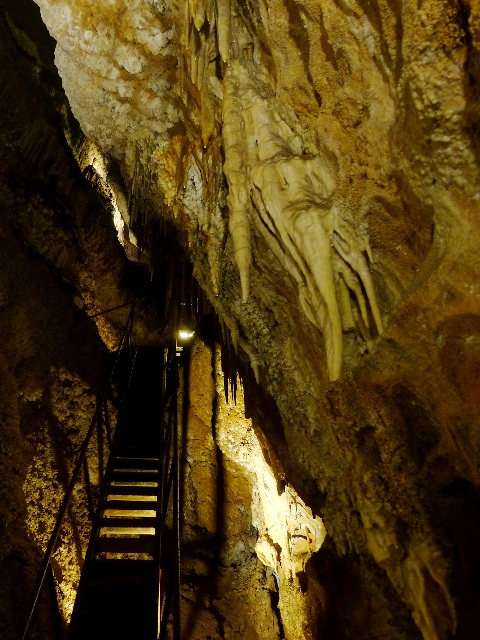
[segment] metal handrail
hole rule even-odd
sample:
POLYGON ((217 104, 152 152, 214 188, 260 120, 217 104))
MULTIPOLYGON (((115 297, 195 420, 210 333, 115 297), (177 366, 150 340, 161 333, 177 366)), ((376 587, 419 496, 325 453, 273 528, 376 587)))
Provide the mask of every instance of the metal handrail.
MULTIPOLYGON (((178 414, 178 408, 176 395, 175 391, 175 399, 173 407, 174 416, 173 423, 173 434, 174 440, 173 445, 174 449, 173 456, 174 471, 173 494, 173 521, 175 544, 176 566, 175 577, 172 583, 174 590, 173 615, 173 640, 180 640, 181 631, 180 620, 180 595, 181 573, 181 542, 180 531, 181 527, 180 518, 181 511, 180 504, 180 468, 178 414)), ((178 386, 178 368, 176 364, 174 371, 175 380, 175 386, 178 386)), ((184 388, 184 395, 189 391, 184 388)))
POLYGON ((106 384, 97 402, 96 408, 90 425, 80 450, 72 475, 57 516, 56 522, 51 535, 38 572, 32 592, 31 601, 28 616, 21 636, 19 636, 19 640, 25 640, 29 631, 32 619, 51 559, 74 489, 83 466, 89 444, 100 416, 114 374, 119 361, 120 353, 126 338, 133 326, 134 306, 133 303, 120 340, 116 358, 107 380, 106 384))
POLYGON ((178 364, 174 343, 169 349, 166 366, 165 384, 163 390, 163 420, 160 482, 159 483, 159 518, 160 522, 159 533, 158 578, 158 619, 157 636, 158 640, 164 640, 167 636, 167 628, 173 599, 173 640, 180 640, 180 614, 177 600, 179 604, 180 546, 180 516, 178 479, 179 481, 179 455, 177 402, 178 384, 178 364), (169 575, 166 593, 162 593, 162 584, 164 553, 162 540, 169 502, 173 493, 173 528, 176 546, 175 561, 175 575, 169 575))

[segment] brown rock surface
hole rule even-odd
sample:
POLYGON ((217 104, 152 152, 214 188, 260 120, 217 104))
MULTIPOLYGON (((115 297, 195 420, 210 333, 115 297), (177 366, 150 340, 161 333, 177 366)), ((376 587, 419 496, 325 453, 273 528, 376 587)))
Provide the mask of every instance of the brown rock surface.
MULTIPOLYGON (((241 361, 250 363, 260 385, 246 374, 246 405, 271 457, 276 478, 290 485, 323 522, 330 537, 307 565, 308 587, 289 599, 303 598, 308 630, 290 631, 285 613, 284 635, 313 633, 326 638, 476 638, 478 623, 478 462, 480 303, 478 128, 479 2, 430 0, 414 3, 398 0, 269 0, 111 1, 105 6, 85 0, 38 0, 45 24, 56 42, 55 61, 71 108, 83 131, 105 156, 104 201, 142 202, 175 225, 194 266, 194 273, 228 329, 241 361)), ((5 51, 3 104, 17 105, 4 114, 3 148, 6 207, 20 215, 6 218, 75 290, 87 305, 124 301, 119 279, 123 262, 106 219, 88 216, 89 204, 72 208, 67 225, 47 198, 64 190, 62 180, 26 185, 23 160, 16 166, 10 155, 30 156, 30 165, 53 154, 34 138, 20 135, 30 109, 57 102, 53 121, 68 110, 50 66, 39 60, 45 52, 33 35, 11 8, 5 30, 17 43, 5 51), (33 57, 38 75, 21 75, 33 57), (23 86, 36 87, 22 103, 23 86)), ((196 422, 202 455, 188 478, 189 491, 219 486, 215 439, 201 428, 210 422, 199 397, 196 422)), ((7 398, 22 384, 30 403, 43 393, 36 364, 17 374, 5 373, 7 398)), ((213 499, 199 505, 194 517, 208 532, 215 523, 213 499)), ((220 445, 231 466, 228 477, 244 476, 243 462, 230 454, 227 437, 220 445)), ((223 637, 216 617, 207 614, 198 637, 223 637)), ((247 478, 231 491, 247 505, 253 480, 247 478)), ((25 441, 12 433, 14 451, 25 474, 25 441)), ((252 555, 247 563, 254 595, 260 568, 252 555)), ((1 314, 9 313, 10 288, 0 289, 1 314)), ((195 384, 208 400, 215 392, 210 379, 195 384)), ((18 431, 19 410, 12 405, 5 421, 18 431)), ((235 516, 234 541, 251 515, 235 516)), ((52 140, 52 125, 40 124, 40 140, 52 140)), ((108 343, 116 329, 113 319, 102 335, 108 343)), ((249 627, 237 633, 253 638, 257 632, 249 627)), ((43 167, 40 182, 57 170, 43 167)), ((224 601, 214 607, 227 620, 224 601)), ((282 616, 286 606, 280 589, 278 599, 282 616)))

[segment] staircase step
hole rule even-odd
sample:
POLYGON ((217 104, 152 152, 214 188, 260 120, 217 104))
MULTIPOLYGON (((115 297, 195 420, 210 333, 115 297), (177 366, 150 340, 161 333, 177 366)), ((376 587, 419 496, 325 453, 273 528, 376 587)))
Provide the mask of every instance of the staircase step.
POLYGON ((154 527, 148 527, 142 526, 138 527, 126 526, 107 526, 105 527, 101 527, 99 535, 101 536, 114 537, 121 537, 127 535, 136 536, 140 534, 150 535, 154 535, 156 531, 154 527))
POLYGON ((124 487, 124 492, 117 495, 117 494, 108 495, 106 500, 113 500, 131 502, 137 502, 144 505, 144 509, 157 509, 158 500, 157 496, 146 496, 142 494, 140 495, 132 496, 128 490, 128 487, 124 487))
MULTIPOLYGON (((157 500, 139 500, 138 497, 143 498, 144 496, 130 496, 130 500, 126 498, 128 497, 123 495, 118 497, 123 499, 107 499, 104 504, 104 511, 109 510, 146 510, 144 509, 152 510, 156 510, 157 506, 157 500)), ((152 496, 145 496, 148 498, 152 498, 152 496)))
POLYGON ((138 469, 158 469, 160 464, 160 459, 157 457, 119 456, 115 456, 113 466, 114 468, 129 469, 133 468, 138 469))
POLYGON ((131 482, 140 481, 148 481, 153 482, 158 481, 159 475, 158 471, 152 470, 146 470, 142 469, 136 470, 131 469, 127 470, 122 470, 114 469, 110 475, 110 480, 119 481, 127 481, 131 482))
POLYGON ((111 528, 120 527, 124 528, 127 527, 135 528, 144 527, 155 527, 157 521, 157 517, 136 517, 132 518, 120 517, 104 517, 100 519, 100 527, 107 527, 111 528))
POLYGON ((150 489, 158 489, 158 482, 151 482, 147 481, 145 482, 137 479, 135 480, 112 480, 109 486, 114 487, 124 487, 128 490, 128 487, 147 487, 150 489))
POLYGON ((135 538, 130 537, 126 538, 118 538, 106 537, 98 538, 96 547, 98 553, 106 552, 122 554, 124 553, 135 554, 153 554, 155 550, 155 543, 156 539, 154 535, 140 535, 135 538))
POLYGON ((157 481, 160 473, 159 468, 149 465, 134 467, 136 466, 128 467, 123 467, 119 465, 113 464, 111 473, 118 473, 127 474, 129 473, 136 477, 139 475, 148 474, 156 474, 157 478, 152 479, 153 481, 157 481))
POLYGON ((131 509, 120 509, 122 510, 114 509, 109 509, 104 511, 104 517, 110 519, 125 518, 135 520, 133 519, 148 518, 155 518, 157 514, 156 510, 150 509, 143 509, 139 510, 131 509))
POLYGON ((121 484, 114 484, 109 486, 107 491, 108 495, 119 495, 142 496, 157 496, 158 492, 158 487, 146 487, 142 485, 134 484, 135 485, 121 484))

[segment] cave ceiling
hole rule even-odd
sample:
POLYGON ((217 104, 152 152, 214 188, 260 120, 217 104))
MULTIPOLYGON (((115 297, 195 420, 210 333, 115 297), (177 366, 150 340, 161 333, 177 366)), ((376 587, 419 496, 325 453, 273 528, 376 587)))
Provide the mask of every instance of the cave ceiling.
MULTIPOLYGON (((466 541, 459 525, 479 485, 480 293, 478 131, 480 18, 478 1, 324 0, 108 0, 35 0, 50 36, 46 35, 31 2, 6 3, 6 26, 16 37, 16 49, 37 62, 37 79, 18 79, 18 71, 1 71, 11 87, 3 93, 4 104, 17 90, 13 83, 30 85, 31 98, 18 97, 15 108, 27 121, 28 98, 53 109, 40 123, 40 137, 55 138, 67 161, 79 164, 78 177, 87 176, 111 216, 116 210, 128 227, 135 215, 153 227, 169 223, 192 266, 194 277, 230 334, 231 343, 255 374, 249 388, 253 399, 257 383, 275 399, 282 422, 268 434, 300 495, 321 516, 339 554, 358 553, 379 567, 425 639, 464 637, 479 592, 463 604, 471 588, 470 555, 456 556, 452 549, 466 541)), ((125 287, 118 284, 126 259, 110 222, 81 209, 70 224, 82 227, 81 214, 99 231, 74 255, 46 255, 58 268, 68 273, 74 290, 93 311, 125 303, 125 287)), ((147 326, 141 339, 159 340, 147 326)), ((58 243, 74 243, 66 231, 58 243)), ((34 219, 29 232, 38 245, 34 219)), ((35 155, 25 141, 23 155, 35 155)))

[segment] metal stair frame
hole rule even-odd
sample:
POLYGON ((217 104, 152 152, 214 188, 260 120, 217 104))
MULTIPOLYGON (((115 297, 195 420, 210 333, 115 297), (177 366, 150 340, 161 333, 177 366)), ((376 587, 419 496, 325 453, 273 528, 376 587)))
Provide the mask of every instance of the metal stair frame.
MULTIPOLYGON (((180 505, 180 466, 178 461, 179 449, 178 439, 179 435, 177 401, 178 379, 178 360, 174 343, 164 353, 161 390, 162 417, 159 432, 158 458, 152 458, 150 450, 147 456, 125 456, 125 449, 116 448, 114 435, 88 550, 85 558, 84 571, 93 563, 149 562, 145 559, 131 560, 107 559, 109 553, 120 554, 150 554, 153 564, 156 607, 156 627, 155 640, 165 640, 171 612, 173 612, 173 640, 180 640, 180 505), (133 528, 134 523, 155 522, 155 535, 139 536, 133 539, 101 536, 102 528, 116 520, 133 528), (147 510, 156 503, 156 516, 136 518, 104 515, 107 509, 138 511, 147 510), (166 517, 173 497, 173 541, 166 541, 166 517), (156 481, 157 487, 122 484, 133 481, 132 474, 138 473, 141 480, 152 484, 156 481), (133 497, 137 495, 157 498, 156 502, 122 499, 126 494, 133 497), (173 568, 166 566, 164 560, 166 553, 174 557, 173 568), (148 468, 153 460, 158 465, 154 476, 148 468), (137 471, 127 468, 129 464, 137 467, 137 471), (99 559, 98 554, 106 554, 105 558, 99 559), (127 465, 122 468, 119 462, 127 465), (120 499, 111 498, 118 495, 120 499)), ((81 600, 84 587, 81 580, 77 596, 81 600)), ((74 628, 76 612, 74 607, 71 626, 74 628)), ((132 366, 132 376, 136 357, 132 366)))

